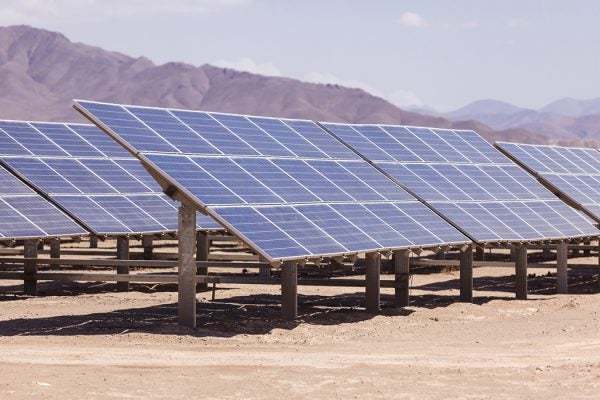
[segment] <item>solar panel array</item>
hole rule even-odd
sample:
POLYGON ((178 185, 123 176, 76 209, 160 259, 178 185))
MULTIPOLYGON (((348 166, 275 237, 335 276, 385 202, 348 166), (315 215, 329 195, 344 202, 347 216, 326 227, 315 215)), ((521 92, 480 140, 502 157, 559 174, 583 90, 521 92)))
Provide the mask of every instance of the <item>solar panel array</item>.
POLYGON ((386 125, 358 125, 323 123, 320 124, 418 197, 422 199, 477 242, 504 241, 520 241, 577 237, 597 234, 597 230, 589 219, 559 200, 528 174, 488 143, 475 132, 386 125))
POLYGON ((557 191, 577 204, 600 222, 600 152, 594 149, 539 145, 532 145, 500 142, 495 145, 501 150, 532 173, 542 178, 552 190, 557 191))
POLYGON ((76 108, 135 153, 145 162, 151 163, 162 175, 199 208, 203 208, 269 260, 278 260, 343 254, 377 250, 464 243, 469 239, 330 135, 312 121, 269 118, 76 101, 76 108))
MULTIPOLYGON (((0 153, 3 164, 54 202, 96 235, 169 232, 177 230, 177 204, 162 193, 162 189, 138 161, 121 146, 96 127, 91 125, 10 121, 0 121, 0 153)), ((199 221, 203 228, 217 228, 221 227, 211 218, 203 216, 199 221)))
POLYGON ((0 239, 19 239, 49 237, 74 236, 86 234, 86 231, 67 215, 32 190, 5 169, 0 166, 0 239))

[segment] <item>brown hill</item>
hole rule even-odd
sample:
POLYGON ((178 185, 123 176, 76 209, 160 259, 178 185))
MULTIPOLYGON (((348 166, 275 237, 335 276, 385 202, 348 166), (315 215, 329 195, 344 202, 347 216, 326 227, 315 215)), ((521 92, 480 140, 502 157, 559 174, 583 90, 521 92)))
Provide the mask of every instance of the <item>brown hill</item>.
POLYGON ((176 107, 204 110, 255 114, 268 116, 295 117, 340 122, 365 123, 385 123, 475 129, 489 139, 514 140, 540 143, 548 140, 542 136, 536 136, 522 129, 495 131, 479 122, 471 121, 453 122, 440 117, 427 116, 403 110, 384 100, 360 90, 333 85, 313 84, 287 78, 263 76, 205 65, 198 67, 181 63, 171 63, 156 65, 146 58, 137 58, 70 41, 62 34, 24 26, 0 27, 0 118, 69 121, 80 121, 81 117, 69 107, 73 98, 156 106, 176 107))

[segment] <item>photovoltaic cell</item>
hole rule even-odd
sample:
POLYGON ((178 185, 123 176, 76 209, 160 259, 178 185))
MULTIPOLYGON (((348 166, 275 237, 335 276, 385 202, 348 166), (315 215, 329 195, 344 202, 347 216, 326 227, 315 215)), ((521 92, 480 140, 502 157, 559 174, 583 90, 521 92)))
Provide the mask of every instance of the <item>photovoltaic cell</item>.
POLYGON ((126 146, 139 153, 140 158, 151 165, 163 179, 177 188, 199 207, 203 208, 270 260, 325 256, 428 245, 467 243, 466 237, 342 143, 312 121, 260 117, 182 110, 138 107, 77 101, 75 107, 126 146), (183 132, 187 141, 192 133, 205 140, 212 148, 186 144, 183 132), (145 143, 141 137, 151 138, 145 143))

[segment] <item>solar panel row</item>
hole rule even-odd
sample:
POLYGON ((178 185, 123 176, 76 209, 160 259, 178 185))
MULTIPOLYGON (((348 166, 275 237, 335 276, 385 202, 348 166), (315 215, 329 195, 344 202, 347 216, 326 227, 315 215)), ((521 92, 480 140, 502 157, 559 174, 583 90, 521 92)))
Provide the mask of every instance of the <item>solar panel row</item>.
POLYGON ((0 167, 0 237, 8 239, 21 239, 37 237, 70 236, 82 235, 86 233, 78 224, 61 211, 25 185, 4 168, 0 167))
MULTIPOLYGON (((42 123, 33 123, 14 121, 0 121, 0 152, 3 164, 68 212, 94 234, 98 235, 165 232, 177 230, 177 204, 162 193, 162 189, 137 160, 120 145, 94 126, 74 124, 42 123)), ((221 227, 210 217, 199 216, 198 220, 204 229, 217 229, 221 227)))
POLYGON ((539 176, 551 186, 551 190, 558 191, 585 210, 598 221, 600 221, 600 152, 592 149, 510 143, 498 142, 496 146, 535 175, 539 176))
POLYGON ((142 152, 142 157, 200 208, 206 207, 212 215, 270 259, 284 259, 453 243, 465 243, 469 240, 454 228, 314 123, 310 121, 263 118, 177 110, 147 108, 80 102, 95 119, 133 152, 142 152), (152 137, 148 142, 140 138, 152 137), (212 147, 203 146, 208 141, 212 147))
POLYGON ((515 241, 549 239, 593 235, 597 230, 586 217, 559 201, 533 178, 473 131, 462 131, 382 125, 359 125, 320 123, 330 132, 353 148, 365 158, 370 160, 389 176, 441 213, 475 241, 515 241))

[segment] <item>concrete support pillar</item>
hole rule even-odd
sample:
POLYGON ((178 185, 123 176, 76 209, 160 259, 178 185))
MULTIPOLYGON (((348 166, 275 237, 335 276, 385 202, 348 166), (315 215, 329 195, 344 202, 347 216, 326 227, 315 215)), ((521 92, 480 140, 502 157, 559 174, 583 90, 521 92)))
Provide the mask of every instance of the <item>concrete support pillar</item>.
POLYGON ((475 260, 480 261, 484 261, 484 248, 480 247, 476 247, 475 250, 475 260))
MULTIPOLYGON (((208 235, 207 231, 198 231, 196 234, 196 261, 208 261, 210 246, 208 235)), ((201 267, 197 267, 197 275, 208 275, 208 267, 203 266, 201 267)), ((198 289, 202 290, 207 288, 207 283, 198 283, 197 286, 198 289)))
POLYGON ((376 252, 366 253, 365 264, 366 262, 366 311, 370 313, 378 313, 380 306, 380 281, 381 259, 381 255, 376 252))
POLYGON ((271 278, 271 266, 272 265, 268 264, 268 260, 262 256, 259 255, 259 262, 262 263, 266 263, 262 265, 259 265, 259 276, 260 278, 264 278, 266 279, 271 278))
POLYGON ((566 241, 560 241, 557 246, 557 294, 568 294, 568 275, 567 271, 568 267, 568 249, 566 241))
POLYGON ((91 235, 89 239, 89 248, 97 248, 98 246, 98 237, 93 235, 91 235))
MULTIPOLYGON (((52 258, 59 259, 61 256, 61 242, 60 238, 52 238, 50 241, 50 257, 52 258)), ((56 264, 54 263, 49 265, 52 268, 59 268, 60 264, 56 264)))
POLYGON ((460 302, 473 302, 473 246, 469 244, 466 248, 461 250, 460 255, 460 302))
POLYGON ((527 299, 528 290, 527 285, 527 250, 526 245, 522 244, 517 246, 517 256, 515 264, 516 291, 516 298, 523 300, 527 299))
POLYGON ((409 264, 410 262, 410 250, 403 250, 401 251, 397 251, 393 253, 392 259, 394 267, 396 287, 395 292, 394 305, 397 307, 405 307, 409 305, 410 300, 409 296, 410 268, 409 264))
POLYGON ((283 263, 281 273, 281 287, 282 297, 281 301, 282 319, 289 321, 294 321, 297 317, 298 302, 297 287, 297 261, 287 261, 283 263))
POLYGON ((544 259, 548 259, 552 258, 552 253, 550 247, 544 247, 542 251, 542 256, 544 259))
MULTIPOLYGON (((129 237, 117 237, 117 259, 122 260, 129 260, 129 237)), ((129 291, 129 282, 117 282, 117 291, 124 292, 129 291)), ((117 267, 117 274, 129 274, 129 265, 121 265, 117 267)))
POLYGON ((143 255, 143 259, 146 260, 152 260, 153 258, 153 242, 154 238, 151 236, 143 236, 142 239, 143 255))
POLYGON ((179 324, 194 328, 196 327, 196 262, 195 258, 196 244, 196 210, 190 206, 183 203, 179 207, 178 230, 178 312, 179 324))
POLYGON ((437 260, 445 260, 446 258, 446 253, 445 251, 441 249, 442 250, 437 251, 434 258, 437 260))
MULTIPOLYGON (((35 275, 37 274, 37 263, 32 261, 24 261, 24 290, 25 294, 30 295, 36 295, 37 291, 37 280, 35 275)), ((38 239, 30 239, 24 241, 24 258, 37 258, 38 248, 38 239)))

